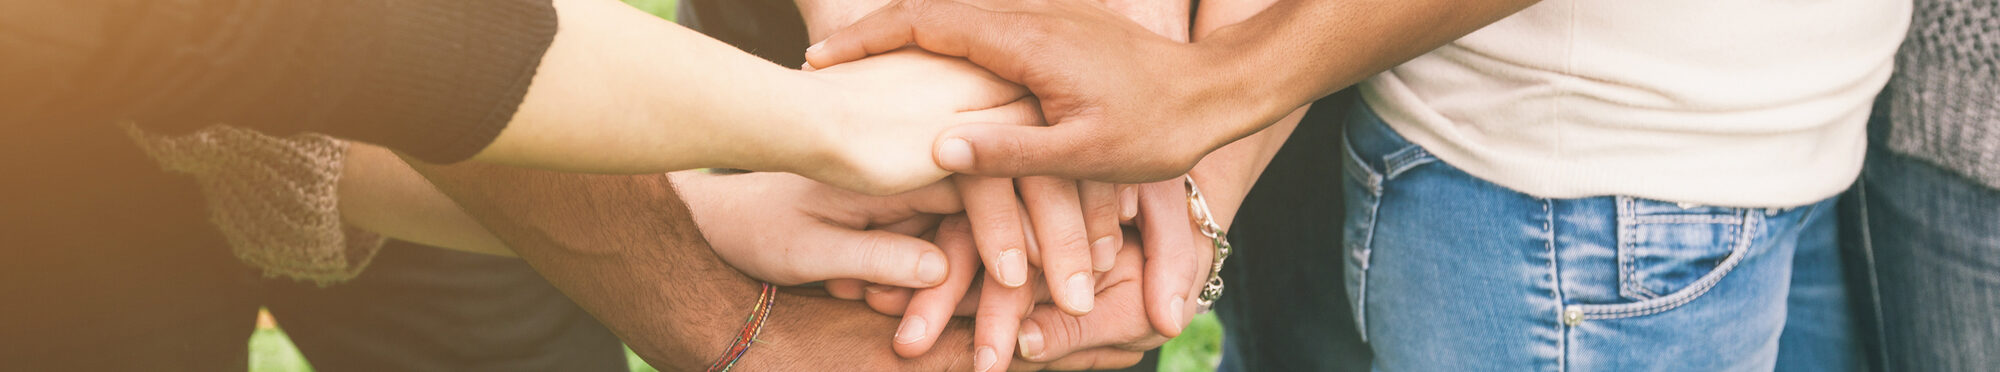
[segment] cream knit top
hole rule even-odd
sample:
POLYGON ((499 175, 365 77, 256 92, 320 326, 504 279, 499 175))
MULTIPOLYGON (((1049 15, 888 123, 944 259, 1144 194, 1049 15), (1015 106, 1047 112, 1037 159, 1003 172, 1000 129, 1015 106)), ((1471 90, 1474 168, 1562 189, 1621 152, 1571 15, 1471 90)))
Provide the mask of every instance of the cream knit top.
POLYGON ((1785 207, 1813 203, 1843 191, 1859 172, 1866 143, 1864 126, 1872 101, 1891 73, 1893 57, 1910 21, 1909 0, 1630 0, 1626 1, 1548 0, 1367 80, 1360 86, 1364 99, 1391 127, 1438 158, 1477 177, 1538 197, 1563 198, 1618 195, 1722 206, 1785 207))

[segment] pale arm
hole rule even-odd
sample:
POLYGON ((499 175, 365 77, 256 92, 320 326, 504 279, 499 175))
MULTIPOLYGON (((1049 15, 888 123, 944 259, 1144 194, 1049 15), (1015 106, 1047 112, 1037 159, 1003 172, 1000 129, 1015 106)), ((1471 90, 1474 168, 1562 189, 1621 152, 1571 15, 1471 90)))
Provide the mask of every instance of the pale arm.
POLYGON ((934 71, 867 67, 808 73, 784 68, 700 34, 612 0, 554 0, 560 27, 544 56, 520 107, 495 141, 474 156, 475 160, 535 168, 602 173, 658 173, 697 168, 733 168, 796 173, 844 188, 878 194, 898 192, 933 182, 947 174, 928 159, 930 141, 948 125, 974 122, 1025 125, 1029 117, 960 115, 1005 105, 1026 94, 1024 90, 982 72, 956 75, 956 79, 928 79, 931 85, 910 85, 910 79, 934 71))
POLYGON ((391 151, 372 145, 352 143, 343 162, 342 177, 338 180, 339 210, 345 222, 387 237, 443 248, 514 257, 513 252, 456 204, 391 151))

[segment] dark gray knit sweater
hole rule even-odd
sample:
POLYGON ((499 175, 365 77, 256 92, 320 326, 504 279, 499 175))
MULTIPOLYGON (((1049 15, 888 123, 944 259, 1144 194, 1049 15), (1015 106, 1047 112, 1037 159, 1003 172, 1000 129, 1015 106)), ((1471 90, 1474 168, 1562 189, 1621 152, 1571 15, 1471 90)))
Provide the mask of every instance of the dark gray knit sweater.
POLYGON ((2000 0, 1916 0, 1910 31, 1898 54, 1897 71, 1887 87, 1892 96, 1890 115, 1893 123, 1887 143, 1891 151, 1926 161, 1965 176, 1990 188, 2000 189, 2000 0))

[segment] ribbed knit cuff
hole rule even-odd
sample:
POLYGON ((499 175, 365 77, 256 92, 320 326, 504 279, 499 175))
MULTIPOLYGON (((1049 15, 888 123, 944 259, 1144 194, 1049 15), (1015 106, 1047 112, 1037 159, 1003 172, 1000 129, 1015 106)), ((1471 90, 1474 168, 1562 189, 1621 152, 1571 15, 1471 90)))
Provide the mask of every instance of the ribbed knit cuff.
POLYGON ((384 2, 382 29, 361 31, 378 38, 367 53, 354 53, 338 57, 353 63, 365 64, 352 91, 342 93, 341 103, 312 121, 321 125, 351 127, 323 132, 365 133, 367 137, 359 138, 432 163, 452 163, 465 160, 489 145, 510 121, 524 97, 540 61, 552 41, 558 25, 551 0, 408 0, 384 2))

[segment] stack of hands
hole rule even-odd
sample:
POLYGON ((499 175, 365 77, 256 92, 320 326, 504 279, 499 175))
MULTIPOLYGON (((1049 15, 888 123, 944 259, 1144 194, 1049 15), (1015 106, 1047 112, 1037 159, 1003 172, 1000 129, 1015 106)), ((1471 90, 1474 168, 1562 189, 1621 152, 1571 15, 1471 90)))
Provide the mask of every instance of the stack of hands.
MULTIPOLYGON (((1129 365, 1180 332, 1194 315, 1205 310, 1196 301, 1215 259, 1208 238, 1199 235, 1190 219, 1188 190, 1179 176, 1218 144, 1080 143, 1048 140, 1090 137, 1081 131, 1144 131, 1154 118, 1101 116, 1090 105, 1125 104, 1080 99, 1095 92, 1056 90, 1070 95, 1041 97, 1012 81, 1036 82, 1036 71, 989 71, 964 59, 904 46, 912 41, 870 34, 911 16, 909 5, 864 0, 800 2, 814 41, 865 17, 853 36, 814 46, 803 69, 834 84, 852 87, 894 87, 856 96, 873 99, 887 116, 858 121, 883 127, 846 128, 849 140, 832 163, 792 166, 800 175, 773 173, 722 175, 689 170, 671 176, 708 241, 724 261, 754 278, 782 286, 822 283, 826 296, 864 302, 877 312, 902 318, 890 343, 897 355, 914 358, 931 351, 957 316, 973 318, 970 361, 974 370, 1103 368, 1129 365), (1071 157, 1130 158, 1123 153, 1151 147, 1190 156, 1138 166, 1095 167, 1071 157), (895 128, 923 128, 898 139, 895 128), (1162 180, 1135 184, 1092 182, 1162 180), (907 125, 914 118, 932 125, 907 125)), ((1009 2, 986 4, 1077 17, 1131 17, 1127 19, 1080 19, 1077 23, 1157 33, 1160 43, 1187 41, 1190 4, 1185 1, 1039 2, 1009 2)), ((1144 66, 1136 61, 1096 61, 1095 69, 1072 73, 1115 72, 1144 66)), ((1124 89, 1150 89, 1136 77, 1126 82, 1124 89)), ((938 7, 979 5, 932 1, 938 7)), ((1149 96, 1105 93, 1109 97, 1149 96)), ((1068 56, 1019 56, 1058 59, 1068 56)), ((1177 140, 1165 134, 1155 141, 1177 140)))
MULTIPOLYGON (((1148 351, 1177 335, 1200 310, 1195 300, 1208 276, 1213 253, 1189 220, 1187 190, 1180 178, 1141 184, 1119 184, 1031 174, 1062 173, 1057 149, 1017 148, 1018 164, 997 165, 998 156, 979 168, 967 140, 936 144, 935 157, 909 157, 909 151, 882 151, 914 143, 928 153, 939 133, 916 133, 910 138, 882 138, 883 129, 855 128, 864 133, 847 154, 862 159, 840 163, 878 166, 838 173, 862 176, 852 179, 801 172, 829 183, 785 173, 722 175, 691 171, 672 175, 707 240, 724 261, 751 276, 784 287, 819 282, 830 297, 862 301, 878 313, 902 317, 890 345, 898 355, 915 358, 930 352, 956 316, 973 318, 971 363, 974 370, 1099 368, 1134 364, 1148 351), (948 173, 939 163, 970 174, 958 174, 905 192, 873 197, 910 188, 911 180, 935 179, 948 173)), ((837 83, 852 81, 885 82, 875 68, 893 66, 900 87, 921 88, 887 93, 878 99, 901 106, 884 113, 943 118, 931 128, 1010 135, 1010 127, 1043 126, 1045 107, 1076 103, 1040 100, 1021 87, 963 59, 905 46, 853 61, 821 58, 803 69, 837 83)), ((1113 5, 1175 42, 1186 39, 1189 4, 1184 1, 1135 1, 1113 5)), ((825 1, 820 7, 802 6, 815 40, 881 6, 883 1, 825 1)), ((1161 178, 1149 173, 1109 178, 1161 178)), ((1123 26, 1142 27, 1132 21, 1120 20, 1123 26)))
MULTIPOLYGON (((753 76, 770 81, 689 81, 690 86, 732 86, 805 106, 743 111, 736 102, 712 102, 715 110, 629 114, 616 100, 651 102, 657 97, 591 97, 597 91, 638 91, 617 77, 592 77, 593 65, 630 56, 588 57, 621 51, 564 39, 619 43, 621 31, 573 21, 559 34, 536 79, 544 100, 533 89, 507 130, 475 160, 534 168, 638 174, 706 166, 763 171, 732 175, 685 171, 668 174, 674 193, 652 177, 521 173, 497 167, 413 165, 516 253, 601 320, 653 365, 691 366, 715 360, 712 351, 736 335, 718 325, 742 323, 757 286, 733 273, 786 287, 759 339, 771 341, 741 360, 756 369, 787 370, 833 361, 856 369, 1090 369, 1128 366, 1181 331, 1203 309, 1198 300, 1211 275, 1217 249, 1190 219, 1190 178, 1204 190, 1215 221, 1221 228, 1310 101, 1325 94, 1318 83, 1286 85, 1286 78, 1241 65, 1245 42, 1187 43, 1193 38, 1256 40, 1257 30, 1224 26, 1274 12, 1271 0, 1210 0, 1194 16, 1187 0, 820 0, 798 4, 814 40, 801 71, 731 75, 732 63, 715 63, 718 72, 684 77, 753 76), (733 124, 687 137, 670 133, 601 139, 562 127, 574 112, 626 112, 597 125, 608 133, 647 133, 662 120, 733 124), (714 253, 675 250, 691 236, 707 240, 714 253), (899 319, 859 315, 856 303, 899 319), (686 217, 700 229, 653 222, 686 217), (539 142, 591 147, 513 146, 539 142), (624 250, 622 246, 670 248, 647 251, 624 250)), ((595 2, 557 2, 560 16, 589 20, 645 15, 595 2)), ((726 47, 706 39, 687 42, 695 48, 726 47)))

